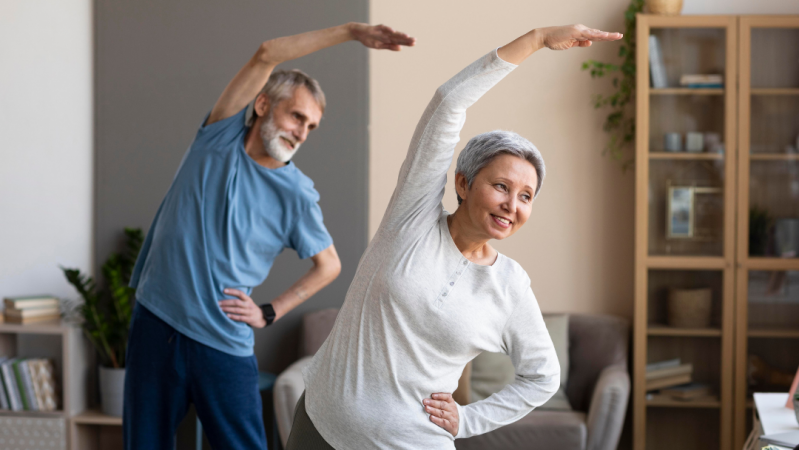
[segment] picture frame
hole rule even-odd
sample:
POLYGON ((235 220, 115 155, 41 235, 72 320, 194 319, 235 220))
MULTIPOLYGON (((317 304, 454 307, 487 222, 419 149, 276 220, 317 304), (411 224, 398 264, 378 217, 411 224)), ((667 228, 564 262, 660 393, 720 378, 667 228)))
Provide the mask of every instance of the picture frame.
POLYGON ((684 239, 694 237, 694 221, 695 188, 683 186, 671 186, 668 188, 667 209, 666 219, 667 237, 671 239, 684 239))

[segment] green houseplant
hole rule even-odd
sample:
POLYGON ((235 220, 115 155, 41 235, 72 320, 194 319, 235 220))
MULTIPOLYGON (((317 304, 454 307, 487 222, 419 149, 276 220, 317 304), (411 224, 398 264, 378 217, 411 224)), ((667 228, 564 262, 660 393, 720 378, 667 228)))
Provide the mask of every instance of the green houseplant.
POLYGON ((82 298, 76 309, 78 318, 84 333, 97 351, 100 362, 100 376, 102 407, 104 413, 115 416, 122 416, 122 394, 124 383, 125 357, 132 311, 132 301, 135 290, 128 286, 134 267, 144 239, 141 229, 125 228, 125 246, 123 252, 112 252, 100 270, 105 281, 100 286, 91 276, 81 273, 79 269, 62 268, 67 280, 78 292, 82 298))
POLYGON ((593 99, 594 108, 598 109, 606 107, 610 109, 603 125, 603 130, 609 134, 609 139, 602 154, 609 154, 612 159, 621 163, 624 171, 634 162, 633 158, 625 157, 625 151, 635 140, 635 114, 634 107, 636 80, 636 14, 643 10, 644 0, 632 0, 624 14, 625 27, 623 40, 618 56, 622 58, 621 64, 607 63, 591 60, 585 61, 582 65, 582 70, 589 70, 592 78, 600 78, 613 75, 612 84, 614 91, 608 95, 596 94, 593 99))

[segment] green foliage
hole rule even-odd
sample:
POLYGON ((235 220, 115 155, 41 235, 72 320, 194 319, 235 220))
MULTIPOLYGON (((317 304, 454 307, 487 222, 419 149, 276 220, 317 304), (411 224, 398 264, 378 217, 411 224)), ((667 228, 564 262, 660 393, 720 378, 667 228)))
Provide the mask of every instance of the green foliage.
POLYGON ((634 108, 636 77, 636 14, 642 11, 645 0, 632 0, 624 14, 625 20, 625 28, 623 40, 618 55, 622 60, 621 64, 605 63, 593 60, 585 61, 582 65, 582 70, 588 70, 592 78, 600 78, 612 76, 612 85, 615 90, 612 94, 606 96, 599 94, 595 95, 592 101, 596 109, 608 107, 610 110, 602 129, 610 135, 602 154, 609 154, 612 159, 621 163, 624 171, 631 166, 633 158, 625 158, 625 151, 635 140, 635 113, 634 108))
POLYGON ((92 277, 83 274, 77 269, 62 268, 69 283, 76 289, 83 299, 83 303, 79 308, 83 330, 100 355, 101 364, 107 367, 124 368, 128 335, 132 312, 132 300, 135 290, 128 286, 144 237, 141 229, 125 228, 126 242, 124 252, 111 254, 101 269, 105 284, 100 288, 92 277))

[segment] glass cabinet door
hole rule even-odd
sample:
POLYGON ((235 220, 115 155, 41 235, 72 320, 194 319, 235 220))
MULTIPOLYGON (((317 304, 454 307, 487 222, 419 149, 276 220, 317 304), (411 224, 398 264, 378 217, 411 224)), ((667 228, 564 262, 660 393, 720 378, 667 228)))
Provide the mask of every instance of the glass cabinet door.
POLYGON ((727 82, 729 41, 725 28, 653 28, 649 37, 650 73, 648 140, 649 170, 648 255, 653 256, 725 256, 725 198, 729 184, 726 180, 729 160, 725 147, 732 110, 727 82))

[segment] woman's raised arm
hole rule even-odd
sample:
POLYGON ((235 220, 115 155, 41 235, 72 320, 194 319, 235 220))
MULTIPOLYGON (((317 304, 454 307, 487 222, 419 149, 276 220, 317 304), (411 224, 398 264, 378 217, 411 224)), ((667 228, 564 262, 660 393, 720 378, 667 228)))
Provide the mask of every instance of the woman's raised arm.
POLYGON ((610 33, 588 28, 582 25, 563 26, 535 29, 475 61, 438 88, 419 121, 409 147, 406 158, 401 168, 396 187, 379 229, 395 232, 401 229, 414 229, 438 217, 446 183, 446 174, 451 162, 466 116, 466 110, 525 59, 538 50, 546 47, 555 50, 563 50, 574 47, 589 47, 593 41, 610 41, 622 38, 621 33, 610 33))

